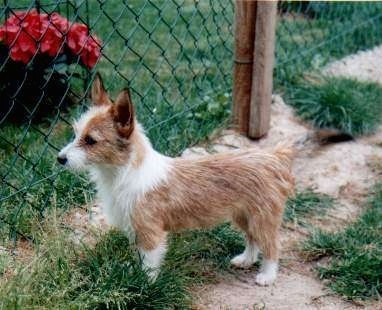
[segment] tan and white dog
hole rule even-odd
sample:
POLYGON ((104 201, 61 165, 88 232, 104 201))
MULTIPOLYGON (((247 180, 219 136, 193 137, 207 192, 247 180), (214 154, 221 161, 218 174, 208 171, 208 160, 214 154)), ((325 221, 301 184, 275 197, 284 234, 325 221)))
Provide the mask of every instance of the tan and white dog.
POLYGON ((259 252, 263 252, 263 263, 260 271, 255 280, 260 285, 269 285, 276 279, 278 266, 278 235, 285 203, 287 198, 294 191, 294 182, 291 172, 292 150, 285 148, 277 148, 273 151, 246 150, 206 156, 195 159, 169 158, 155 151, 135 117, 129 92, 123 89, 113 104, 104 88, 101 78, 97 75, 92 87, 91 98, 94 104, 74 125, 75 139, 59 152, 58 161, 69 168, 89 170, 91 178, 96 184, 98 197, 109 224, 126 232, 130 239, 136 241, 145 268, 152 279, 156 278, 162 261, 166 252, 166 239, 168 232, 185 229, 209 227, 227 221, 231 221, 244 231, 246 238, 246 247, 244 252, 232 259, 231 263, 238 267, 248 267, 256 262, 259 252))

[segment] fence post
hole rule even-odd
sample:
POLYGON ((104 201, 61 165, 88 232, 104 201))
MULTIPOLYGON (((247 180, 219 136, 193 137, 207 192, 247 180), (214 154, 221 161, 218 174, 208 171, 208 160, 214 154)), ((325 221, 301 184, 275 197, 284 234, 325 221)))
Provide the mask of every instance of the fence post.
POLYGON ((275 38, 277 11, 277 1, 257 1, 254 52, 254 59, 252 77, 252 84, 248 135, 252 138, 260 138, 268 132, 270 125, 270 108, 272 92, 274 58, 275 38))
POLYGON ((233 123, 240 133, 247 134, 248 131, 250 108, 252 80, 253 62, 253 52, 255 33, 256 1, 248 0, 236 0, 235 5, 235 41, 234 64, 233 89, 233 123))

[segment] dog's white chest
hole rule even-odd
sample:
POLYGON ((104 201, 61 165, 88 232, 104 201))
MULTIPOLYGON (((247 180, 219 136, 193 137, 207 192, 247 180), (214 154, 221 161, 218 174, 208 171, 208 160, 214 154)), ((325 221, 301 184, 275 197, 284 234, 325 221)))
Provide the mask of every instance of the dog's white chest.
POLYGON ((129 190, 121 181, 118 173, 114 172, 96 169, 98 170, 91 171, 91 176, 96 185, 98 198, 102 211, 105 216, 108 225, 119 229, 126 233, 132 240, 135 234, 134 233, 131 220, 132 215, 136 202, 137 195, 129 190))
POLYGON ((90 171, 91 178, 96 184, 98 197, 100 201, 101 207, 105 215, 108 224, 125 232, 131 239, 135 239, 135 235, 132 223, 132 216, 136 207, 137 201, 147 193, 166 180, 171 166, 168 159, 153 151, 147 155, 141 166, 133 169, 128 166, 116 169, 106 168, 96 168, 90 171))
POLYGON ((133 237, 134 234, 131 219, 135 204, 135 201, 132 201, 131 197, 128 199, 113 199, 112 197, 103 195, 99 195, 101 202, 101 206, 104 213, 107 221, 109 225, 117 228, 123 231, 129 235, 133 237))

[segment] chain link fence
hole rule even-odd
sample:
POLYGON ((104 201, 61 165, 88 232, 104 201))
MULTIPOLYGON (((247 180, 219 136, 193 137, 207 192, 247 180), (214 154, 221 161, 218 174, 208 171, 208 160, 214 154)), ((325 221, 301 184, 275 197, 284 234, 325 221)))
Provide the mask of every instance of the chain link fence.
MULTIPOLYGON (((86 107, 89 88, 95 72, 100 71, 112 97, 123 87, 130 86, 139 119, 143 124, 156 149, 170 155, 179 154, 184 148, 205 138, 215 129, 226 125, 229 121, 232 85, 233 32, 234 1, 149 0, 143 1, 51 1, 5 0, 0 7, 0 79, 0 235, 2 239, 13 238, 18 234, 30 238, 35 219, 43 217, 46 209, 53 207, 63 208, 80 207, 90 200, 92 191, 85 177, 61 171, 55 160, 58 150, 71 138, 72 132, 70 124, 86 107)), ((282 93, 307 71, 317 70, 331 60, 382 43, 382 9, 380 3, 279 2, 276 48, 275 90, 282 93)))
POLYGON ((71 138, 72 132, 70 124, 86 107, 89 88, 95 72, 99 70, 112 97, 124 87, 129 86, 136 106, 138 118, 143 124, 157 149, 171 155, 177 154, 187 146, 205 137, 214 129, 224 124, 228 118, 231 88, 232 30, 233 3, 229 1, 66 1, 19 1, 4 1, 0 8, 1 20, 0 90, 2 97, 0 112, 0 184, 0 233, 2 237, 19 234, 29 236, 36 218, 41 218, 48 207, 68 208, 84 205, 92 193, 85 177, 63 172, 56 162, 57 151, 71 138))

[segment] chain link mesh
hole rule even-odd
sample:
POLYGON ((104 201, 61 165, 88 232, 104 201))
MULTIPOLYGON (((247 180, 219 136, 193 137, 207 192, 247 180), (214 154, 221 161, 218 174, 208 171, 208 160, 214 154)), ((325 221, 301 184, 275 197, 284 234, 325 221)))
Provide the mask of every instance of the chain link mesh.
MULTIPOLYGON (((64 208, 81 207, 89 200, 92 193, 85 177, 62 171, 56 163, 57 151, 70 140, 72 133, 70 123, 86 108, 89 89, 95 72, 101 72, 106 86, 112 97, 126 85, 131 89, 139 120, 144 126, 156 149, 170 155, 177 155, 186 147, 208 136, 213 130, 226 124, 230 113, 232 78, 234 4, 233 0, 209 1, 174 0, 96 1, 51 1, 5 0, 0 7, 0 21, 2 25, 19 11, 30 12, 36 9, 39 14, 58 13, 70 21, 87 25, 90 34, 100 38, 101 58, 91 70, 84 65, 85 60, 75 56, 69 64, 60 62, 61 56, 57 54, 50 58, 50 65, 36 70, 35 64, 39 58, 38 48, 42 47, 42 40, 37 41, 37 51, 27 63, 14 62, 10 51, 13 47, 0 42, 0 90, 2 98, 0 112, 0 238, 13 238, 18 234, 28 238, 35 219, 43 217, 46 209, 52 207, 64 208)), ((279 2, 276 48, 275 89, 281 92, 307 71, 316 70, 331 60, 382 43, 382 11, 380 3, 297 2, 279 2)))
POLYGON ((37 40, 32 30, 32 23, 18 33, 15 40, 8 44, 4 38, 1 46, 0 65, 1 93, 8 98, 0 109, 0 138, 1 150, 0 183, 0 235, 13 237, 18 234, 28 237, 35 219, 43 217, 46 209, 50 207, 67 208, 84 205, 92 193, 85 177, 62 171, 56 162, 57 151, 70 140, 72 119, 76 117, 86 108, 89 89, 95 72, 100 71, 107 88, 112 97, 126 85, 131 89, 138 116, 157 149, 171 155, 177 154, 187 146, 205 137, 214 129, 224 124, 228 118, 231 87, 233 2, 229 1, 63 1, 3 1, 0 11, 2 25, 12 16, 21 19, 19 12, 36 12, 50 16, 55 12, 71 21, 87 25, 89 34, 96 36, 102 41, 100 61, 89 71, 80 57, 63 64, 59 62, 61 55, 50 57, 51 63, 36 73, 36 64, 39 60, 44 37, 37 40), (36 39, 37 49, 26 64, 12 59, 12 48, 17 45, 26 50, 29 38, 36 39), (15 67, 18 74, 12 74, 15 67))

